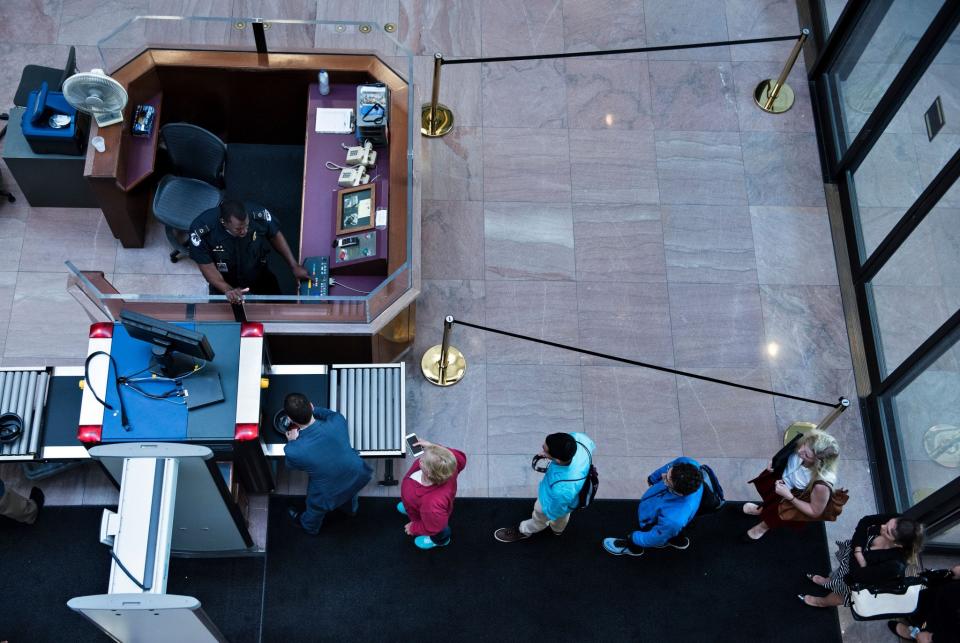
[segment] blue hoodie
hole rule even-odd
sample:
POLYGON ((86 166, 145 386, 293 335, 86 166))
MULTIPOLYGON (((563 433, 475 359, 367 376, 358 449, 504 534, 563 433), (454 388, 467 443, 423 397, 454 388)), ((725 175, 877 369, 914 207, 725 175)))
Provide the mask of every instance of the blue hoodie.
POLYGON ((586 434, 576 432, 569 434, 581 444, 577 444, 577 450, 569 464, 564 466, 552 461, 539 485, 538 497, 543 513, 551 520, 555 520, 573 511, 579 503, 579 494, 588 473, 595 444, 586 434))
POLYGON ((679 457, 653 472, 647 479, 652 485, 643 496, 638 506, 638 515, 640 530, 632 532, 631 539, 634 545, 640 547, 663 547, 670 538, 678 535, 694 517, 699 507, 703 492, 703 485, 690 495, 680 496, 669 490, 661 476, 677 463, 688 463, 700 468, 699 463, 688 457, 679 457))

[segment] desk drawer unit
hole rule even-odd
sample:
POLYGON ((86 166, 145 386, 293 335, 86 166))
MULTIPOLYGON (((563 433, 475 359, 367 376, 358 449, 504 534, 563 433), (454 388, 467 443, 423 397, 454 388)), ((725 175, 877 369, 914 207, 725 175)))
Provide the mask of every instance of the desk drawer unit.
POLYGON ((329 381, 329 407, 346 417, 352 446, 364 457, 402 457, 405 452, 405 394, 404 363, 392 364, 365 364, 331 365, 329 381))

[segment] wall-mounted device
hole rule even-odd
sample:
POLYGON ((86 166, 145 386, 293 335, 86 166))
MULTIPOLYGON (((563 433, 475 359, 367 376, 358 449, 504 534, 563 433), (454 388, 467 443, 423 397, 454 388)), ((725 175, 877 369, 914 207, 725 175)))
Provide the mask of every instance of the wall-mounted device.
POLYGON ((334 260, 334 264, 341 264, 359 260, 376 258, 377 252, 377 235, 376 231, 371 231, 361 234, 338 238, 335 243, 334 260))
POLYGON ((375 146, 385 146, 388 142, 389 98, 389 91, 384 83, 372 83, 358 86, 357 91, 357 107, 356 136, 358 141, 368 140, 375 146))

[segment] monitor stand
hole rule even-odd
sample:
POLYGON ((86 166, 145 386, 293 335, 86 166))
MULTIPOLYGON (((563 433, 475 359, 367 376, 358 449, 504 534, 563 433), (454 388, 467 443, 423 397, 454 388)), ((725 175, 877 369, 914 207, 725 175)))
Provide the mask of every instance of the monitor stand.
POLYGON ((209 363, 200 371, 192 373, 199 360, 180 354, 175 351, 158 347, 153 348, 152 370, 166 377, 185 376, 180 380, 186 395, 185 400, 188 410, 193 410, 205 406, 223 401, 224 397, 219 372, 209 363))

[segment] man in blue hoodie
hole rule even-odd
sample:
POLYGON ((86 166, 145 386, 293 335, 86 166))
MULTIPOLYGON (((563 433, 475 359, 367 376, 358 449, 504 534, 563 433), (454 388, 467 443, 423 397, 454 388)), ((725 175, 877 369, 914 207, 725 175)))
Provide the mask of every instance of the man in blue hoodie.
POLYGON ((602 543, 605 550, 614 555, 641 556, 646 547, 686 549, 690 541, 680 533, 693 519, 699 507, 703 492, 703 476, 699 463, 690 458, 680 457, 659 468, 648 477, 649 488, 640 500, 638 511, 640 529, 631 533, 627 539, 605 538, 602 543))
POLYGON ((559 536, 567 526, 571 512, 579 505, 579 494, 586 481, 592 462, 592 453, 595 448, 594 442, 584 433, 554 433, 547 436, 541 452, 534 459, 533 468, 545 474, 539 485, 538 494, 531 518, 520 523, 518 527, 498 528, 493 535, 497 541, 509 543, 523 540, 550 527, 552 533, 559 536), (549 464, 544 471, 537 463, 541 459, 549 460, 549 464))

